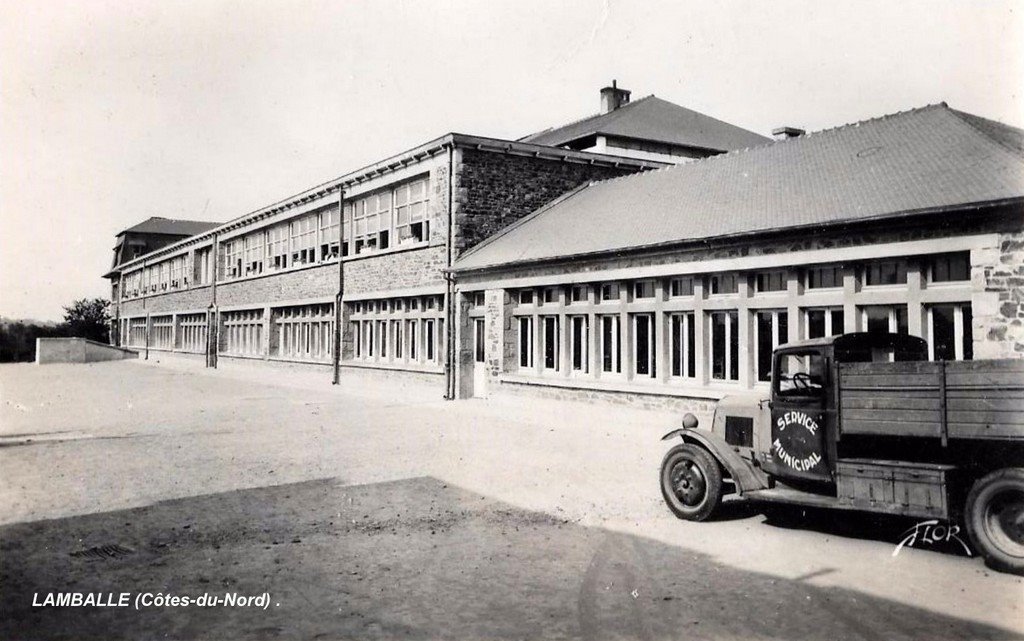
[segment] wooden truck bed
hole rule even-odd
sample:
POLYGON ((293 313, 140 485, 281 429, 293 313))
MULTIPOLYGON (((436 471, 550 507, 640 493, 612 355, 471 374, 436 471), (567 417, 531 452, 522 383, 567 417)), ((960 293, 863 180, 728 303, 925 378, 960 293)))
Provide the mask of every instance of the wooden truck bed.
POLYGON ((1010 359, 985 361, 842 363, 838 366, 839 433, 844 434, 931 437, 946 439, 1004 439, 1024 441, 1024 360, 1010 359))

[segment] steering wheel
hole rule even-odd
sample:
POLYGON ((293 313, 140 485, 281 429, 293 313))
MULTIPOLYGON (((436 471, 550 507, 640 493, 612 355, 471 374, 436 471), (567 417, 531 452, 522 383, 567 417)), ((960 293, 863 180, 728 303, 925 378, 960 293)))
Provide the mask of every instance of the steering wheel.
POLYGON ((790 377, 796 387, 803 390, 809 390, 813 388, 811 375, 805 372, 795 372, 790 377))

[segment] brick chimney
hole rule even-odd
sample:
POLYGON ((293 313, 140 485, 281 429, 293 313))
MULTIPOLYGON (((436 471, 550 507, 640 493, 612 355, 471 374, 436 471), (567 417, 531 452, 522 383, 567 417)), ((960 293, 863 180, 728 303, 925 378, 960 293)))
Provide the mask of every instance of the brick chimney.
POLYGON ((604 114, 615 110, 629 103, 631 91, 617 88, 616 80, 613 80, 612 85, 601 89, 600 91, 601 105, 601 113, 604 114))
POLYGON ((798 128, 787 126, 772 129, 772 134, 775 140, 784 140, 799 137, 805 134, 804 130, 798 128))

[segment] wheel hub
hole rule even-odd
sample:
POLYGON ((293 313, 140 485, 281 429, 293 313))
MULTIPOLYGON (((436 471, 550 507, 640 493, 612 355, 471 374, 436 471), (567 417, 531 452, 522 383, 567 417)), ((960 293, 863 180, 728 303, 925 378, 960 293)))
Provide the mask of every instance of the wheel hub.
POLYGON ((671 476, 673 490, 676 496, 680 501, 689 506, 698 505, 703 499, 706 492, 706 482, 699 468, 692 461, 683 461, 674 467, 671 476))
POLYGON ((1024 558, 1024 492, 1017 490, 1006 490, 994 496, 985 509, 983 523, 990 540, 1006 553, 1015 557, 1024 558))

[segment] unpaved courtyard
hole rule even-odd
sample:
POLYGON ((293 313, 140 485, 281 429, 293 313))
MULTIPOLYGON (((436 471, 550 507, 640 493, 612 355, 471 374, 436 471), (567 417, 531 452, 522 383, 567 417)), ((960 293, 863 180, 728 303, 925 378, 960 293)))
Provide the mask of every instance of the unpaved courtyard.
POLYGON ((765 513, 758 506, 731 503, 720 521, 700 525, 676 521, 659 503, 656 470, 665 445, 657 440, 675 418, 625 409, 510 399, 448 403, 430 389, 390 382, 370 387, 352 378, 336 389, 305 373, 240 367, 209 373, 188 364, 125 363, 86 366, 0 367, 0 639, 600 638, 917 639, 1016 638, 1024 631, 1022 579, 992 572, 954 547, 892 551, 907 522, 862 516, 838 520, 828 514, 765 513), (34 595, 56 592, 181 594, 270 594, 269 608, 210 607, 81 609, 32 607, 34 595))

